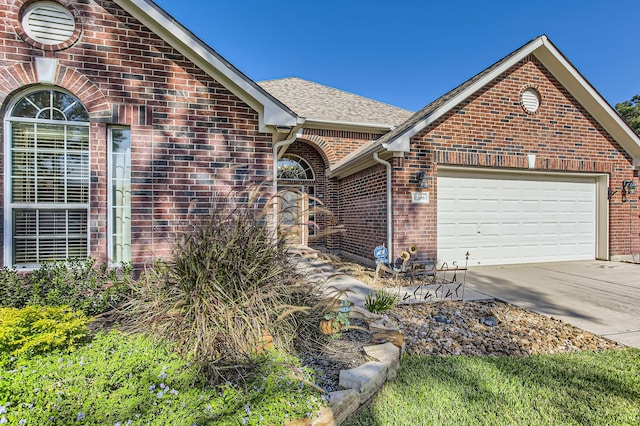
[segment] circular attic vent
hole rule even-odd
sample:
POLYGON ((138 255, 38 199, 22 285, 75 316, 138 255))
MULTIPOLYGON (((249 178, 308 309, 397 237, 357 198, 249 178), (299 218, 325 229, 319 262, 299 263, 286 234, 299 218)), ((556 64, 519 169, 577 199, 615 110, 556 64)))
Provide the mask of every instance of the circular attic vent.
POLYGON ((24 12, 22 20, 22 25, 24 30, 29 37, 35 41, 47 45, 54 45, 66 42, 73 36, 76 28, 76 23, 73 14, 66 8, 58 3, 50 1, 44 1, 42 2, 37 2, 29 6, 24 12))
POLYGON ((541 101, 540 94, 535 88, 531 87, 527 87, 522 91, 521 96, 521 103, 522 107, 526 112, 530 114, 534 114, 538 111, 541 101))

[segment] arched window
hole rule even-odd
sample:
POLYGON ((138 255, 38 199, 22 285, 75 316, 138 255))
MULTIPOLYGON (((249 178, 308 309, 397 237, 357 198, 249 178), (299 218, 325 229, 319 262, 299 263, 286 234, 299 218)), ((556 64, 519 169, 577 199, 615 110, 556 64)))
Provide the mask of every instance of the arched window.
POLYGON ((76 97, 55 89, 41 89, 28 93, 18 100, 9 111, 5 121, 5 157, 8 173, 5 177, 5 240, 5 248, 5 264, 24 268, 37 266, 44 261, 88 257, 88 229, 90 177, 89 166, 89 116, 87 110, 76 97))
POLYGON ((277 175, 278 179, 287 180, 313 180, 314 176, 313 171, 307 161, 296 155, 284 155, 277 163, 277 175))

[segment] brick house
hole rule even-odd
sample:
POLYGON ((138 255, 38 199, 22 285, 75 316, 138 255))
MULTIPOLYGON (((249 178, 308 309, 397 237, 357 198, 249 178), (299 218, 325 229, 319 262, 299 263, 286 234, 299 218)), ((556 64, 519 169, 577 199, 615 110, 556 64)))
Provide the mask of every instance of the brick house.
POLYGON ((469 265, 592 259, 639 259, 640 239, 637 180, 640 163, 640 139, 564 56, 545 36, 536 38, 406 119, 402 110, 389 111, 384 104, 370 105, 385 111, 382 115, 361 117, 369 108, 362 100, 335 93, 327 97, 326 88, 314 89, 311 83, 288 79, 260 84, 306 119, 303 136, 290 146, 289 151, 308 150, 310 145, 329 159, 324 175, 331 190, 337 190, 329 204, 345 231, 329 240, 328 248, 371 263, 373 248, 385 242, 393 259, 414 243, 423 258, 464 264, 469 251, 469 265), (345 131, 363 131, 369 125, 369 133, 352 133, 363 144, 350 153, 345 131), (324 105, 311 105, 309 99, 325 99, 324 105), (332 110, 333 118, 313 120, 332 110), (322 133, 330 121, 331 136, 322 133), (346 110, 352 115, 341 119, 346 110))
POLYGON ((395 255, 414 242, 424 257, 455 260, 468 250, 473 264, 624 257, 640 252, 637 195, 628 192, 640 166, 640 140, 545 36, 536 39, 416 113, 296 78, 255 83, 149 0, 0 0, 0 108, 3 115, 0 183, 2 187, 2 265, 29 269, 48 259, 91 256, 116 264, 128 260, 140 265, 170 254, 171 240, 188 214, 206 213, 216 195, 237 194, 254 182, 267 181, 282 193, 278 218, 301 243, 370 260, 373 247, 386 242, 395 255), (303 224, 288 215, 292 209, 304 215, 303 224))

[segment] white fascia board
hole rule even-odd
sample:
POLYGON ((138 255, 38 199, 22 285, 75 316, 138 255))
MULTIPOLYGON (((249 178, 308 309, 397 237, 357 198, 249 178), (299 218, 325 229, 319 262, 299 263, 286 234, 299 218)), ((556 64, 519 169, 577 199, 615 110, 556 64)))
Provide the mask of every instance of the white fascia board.
POLYGON ((640 157, 640 138, 624 121, 613 108, 560 52, 544 37, 544 48, 533 53, 545 66, 580 103, 629 154, 633 158, 640 157))
POLYGON ((397 145, 403 147, 410 143, 410 139, 421 131, 444 115, 457 105, 499 76, 525 57, 530 54, 543 44, 543 38, 541 37, 533 41, 524 49, 520 53, 520 54, 509 59, 460 93, 448 101, 403 133, 397 136, 387 145, 390 150, 397 145))
POLYGON ((200 68, 213 77, 257 112, 260 116, 261 131, 268 130, 264 127, 283 126, 293 127, 299 124, 298 117, 293 113, 257 88, 256 84, 251 82, 237 71, 231 65, 202 42, 187 31, 181 25, 170 19, 159 10, 159 6, 152 5, 146 0, 114 0, 118 5, 127 11, 156 34, 179 51, 200 68))

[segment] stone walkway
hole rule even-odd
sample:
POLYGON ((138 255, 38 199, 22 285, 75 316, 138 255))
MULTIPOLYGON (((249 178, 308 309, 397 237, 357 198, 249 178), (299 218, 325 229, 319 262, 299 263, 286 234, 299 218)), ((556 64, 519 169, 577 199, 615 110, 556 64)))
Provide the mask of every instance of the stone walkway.
MULTIPOLYGON (((321 254, 314 250, 306 247, 297 247, 291 250, 292 254, 297 255, 297 266, 313 281, 324 285, 326 294, 338 291, 345 292, 347 298, 357 306, 364 307, 366 296, 374 292, 373 288, 352 276, 337 271, 333 266, 323 259, 321 254)), ((430 285, 397 287, 398 294, 400 300, 399 304, 408 304, 452 300, 474 301, 485 300, 492 300, 492 297, 476 290, 471 289, 464 285, 459 286, 461 279, 456 283, 449 283, 445 285, 430 285)))

